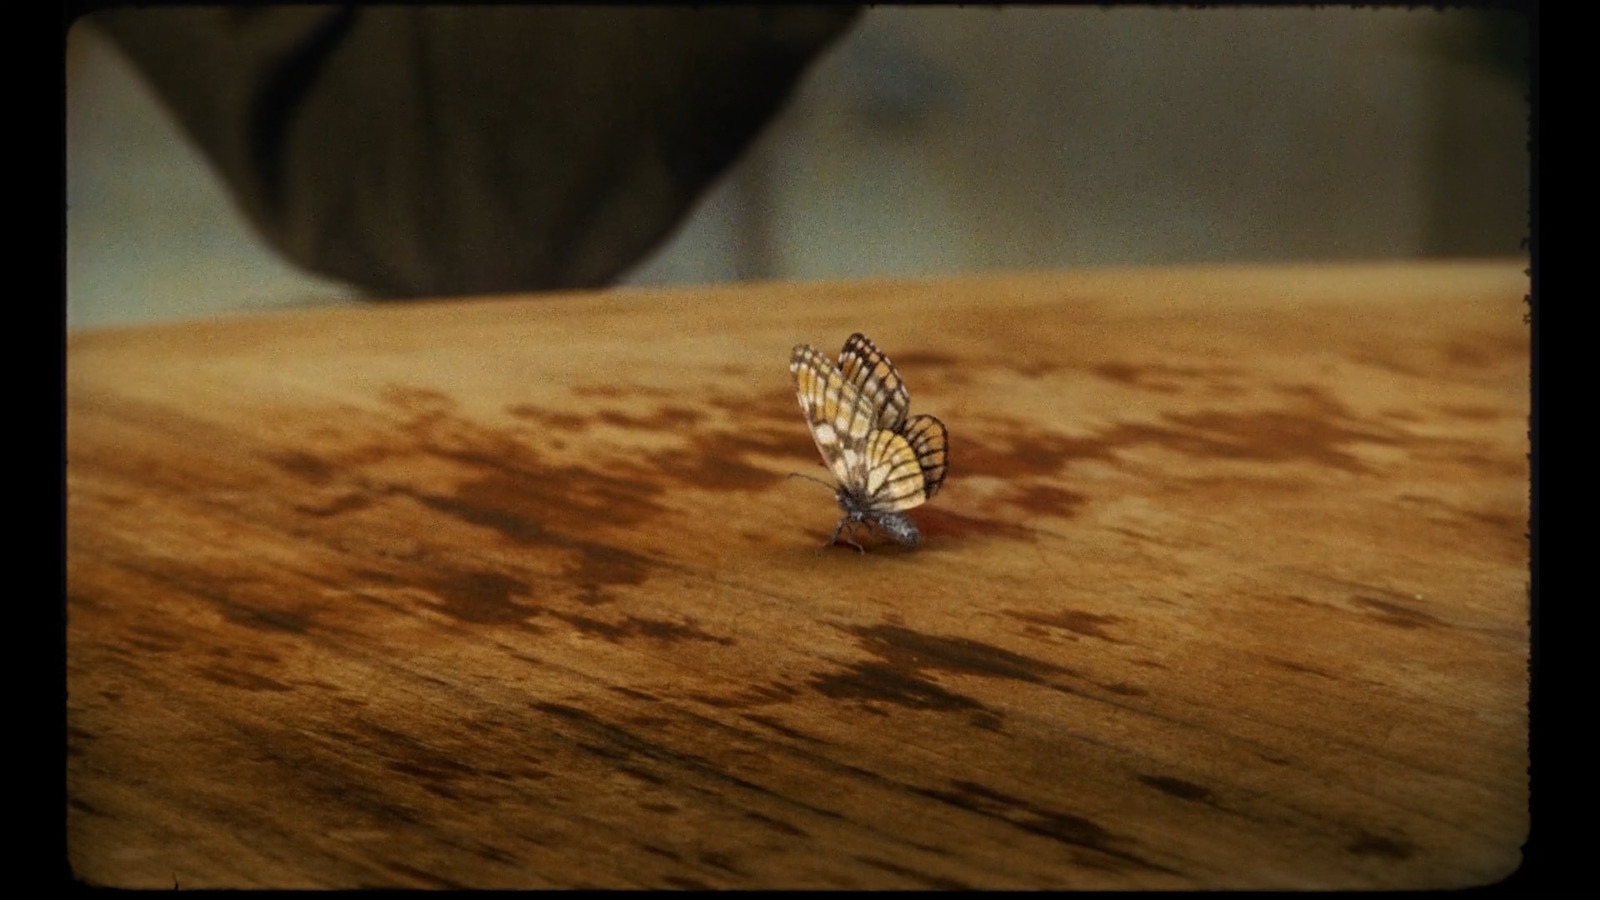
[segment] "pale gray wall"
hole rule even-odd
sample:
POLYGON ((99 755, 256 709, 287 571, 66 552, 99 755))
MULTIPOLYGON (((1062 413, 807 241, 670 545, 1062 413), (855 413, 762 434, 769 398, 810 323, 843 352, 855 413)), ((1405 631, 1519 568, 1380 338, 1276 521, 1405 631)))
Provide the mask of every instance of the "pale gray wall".
MULTIPOLYGON (((631 284, 943 274, 963 271, 1116 264, 1515 255, 1527 228, 1526 88, 1510 71, 1487 64, 1496 19, 1464 11, 1342 9, 975 8, 872 8, 852 34, 816 66, 788 109, 667 245, 626 279, 631 284)), ((349 300, 350 291, 287 269, 258 244, 127 63, 98 34, 75 28, 68 57, 68 313, 71 326, 184 317, 221 311, 349 300)))

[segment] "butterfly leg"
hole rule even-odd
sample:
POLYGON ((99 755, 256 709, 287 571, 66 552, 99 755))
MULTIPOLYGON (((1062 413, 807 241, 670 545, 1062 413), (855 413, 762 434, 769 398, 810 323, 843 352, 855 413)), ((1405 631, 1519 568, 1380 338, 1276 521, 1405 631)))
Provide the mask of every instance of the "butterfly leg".
POLYGON ((846 518, 839 522, 830 538, 823 546, 828 547, 840 543, 841 534, 844 533, 843 543, 848 544, 864 554, 865 550, 861 545, 852 539, 855 529, 859 524, 855 519, 846 518))

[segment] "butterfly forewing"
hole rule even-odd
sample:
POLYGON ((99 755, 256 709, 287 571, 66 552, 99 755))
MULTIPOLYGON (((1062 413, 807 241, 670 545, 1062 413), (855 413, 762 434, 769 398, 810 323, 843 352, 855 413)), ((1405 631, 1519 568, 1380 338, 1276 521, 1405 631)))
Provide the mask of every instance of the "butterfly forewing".
POLYGON ((791 359, 791 371, 795 381, 797 397, 822 458, 841 485, 860 484, 866 463, 866 443, 875 423, 876 415, 872 407, 865 402, 858 389, 847 381, 830 359, 810 346, 800 345, 794 348, 791 359))
POLYGON ((900 431, 909 411, 910 401, 909 394, 897 370, 885 354, 869 339, 859 332, 850 336, 842 348, 839 359, 839 368, 846 381, 855 386, 867 403, 876 410, 876 428, 892 431, 900 431))
POLYGON ((917 460, 924 478, 926 498, 931 498, 943 483, 948 466, 947 433, 942 421, 930 415, 918 415, 908 420, 902 432, 917 460))

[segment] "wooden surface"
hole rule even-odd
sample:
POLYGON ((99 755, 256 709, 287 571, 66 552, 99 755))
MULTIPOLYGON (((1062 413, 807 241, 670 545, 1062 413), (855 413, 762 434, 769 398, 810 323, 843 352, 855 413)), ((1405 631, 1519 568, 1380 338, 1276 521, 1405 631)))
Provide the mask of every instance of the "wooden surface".
POLYGON ((912 283, 766 285, 417 304, 68 336, 68 842, 73 871, 92 884, 139 886, 1394 888, 1485 884, 1516 869, 1526 831, 1528 337, 1520 265, 1507 263, 1057 273, 912 283), (824 474, 789 385, 788 352, 799 341, 834 350, 861 329, 900 365, 914 404, 949 425, 952 465, 944 491, 912 515, 928 538, 922 548, 817 549, 838 518, 828 491, 787 473, 824 474))

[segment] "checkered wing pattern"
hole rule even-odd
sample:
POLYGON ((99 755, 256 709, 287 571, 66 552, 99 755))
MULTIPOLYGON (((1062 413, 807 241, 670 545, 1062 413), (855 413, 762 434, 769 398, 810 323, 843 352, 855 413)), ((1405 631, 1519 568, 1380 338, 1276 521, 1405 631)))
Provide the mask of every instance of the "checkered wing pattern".
POLYGON ((865 469, 861 493, 865 496, 867 509, 874 514, 903 511, 921 505, 928 497, 924 475, 916 452, 904 436, 894 432, 881 430, 870 433, 867 447, 865 469))
POLYGON ((908 420, 901 432, 915 456, 924 479, 925 498, 931 498, 943 484, 948 467, 947 434, 945 426, 940 420, 930 415, 918 415, 908 420))
POLYGON ((849 383, 829 358, 808 345, 799 345, 793 349, 790 366, 799 403, 820 454, 841 487, 861 489, 865 484, 866 456, 869 435, 874 431, 877 413, 853 384, 849 383))
POLYGON ((877 412, 876 428, 892 431, 900 431, 908 415, 910 404, 909 394, 897 370, 885 354, 869 339, 861 333, 855 333, 848 338, 839 355, 839 368, 845 379, 856 387, 863 397, 877 412))

